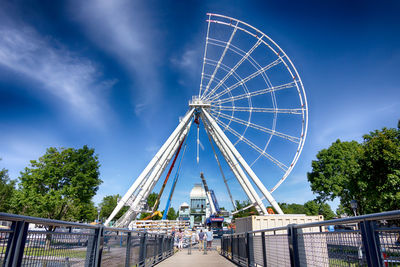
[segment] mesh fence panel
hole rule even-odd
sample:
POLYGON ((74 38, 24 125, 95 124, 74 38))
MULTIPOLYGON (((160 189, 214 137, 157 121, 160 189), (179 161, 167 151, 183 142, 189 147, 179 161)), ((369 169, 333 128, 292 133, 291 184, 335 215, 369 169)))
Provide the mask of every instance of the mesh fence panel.
POLYGON ((252 258, 254 262, 255 263, 259 265, 263 265, 263 251, 262 244, 261 235, 256 235, 258 236, 253 236, 252 240, 253 254, 253 258, 252 258))
POLYGON ((289 249, 288 238, 286 234, 284 234, 268 235, 267 232, 265 236, 266 248, 266 257, 268 266, 286 266, 291 267, 289 249))
POLYGON ((378 237, 380 243, 381 251, 382 255, 381 256, 385 266, 395 266, 400 267, 400 227, 394 227, 387 229, 379 229, 376 233, 378 237))
POLYGON ((74 229, 56 228, 51 227, 42 231, 34 230, 28 230, 22 261, 22 266, 84 266, 90 255, 88 252, 88 245, 89 241, 94 235, 94 230, 88 229, 80 230, 82 229, 74 229))
POLYGON ((7 245, 10 235, 11 231, 9 226, 7 226, 7 222, 0 221, 0 265, 3 265, 5 258, 6 248, 7 250, 7 245))
POLYGON ((101 264, 108 267, 115 266, 125 266, 127 250, 127 242, 128 234, 125 232, 109 231, 105 231, 104 236, 104 240, 102 256, 101 264))

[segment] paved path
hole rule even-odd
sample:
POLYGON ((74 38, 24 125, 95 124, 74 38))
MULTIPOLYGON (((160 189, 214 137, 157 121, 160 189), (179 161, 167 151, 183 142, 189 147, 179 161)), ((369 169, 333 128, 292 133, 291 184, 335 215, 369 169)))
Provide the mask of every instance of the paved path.
POLYGON ((188 256, 187 250, 185 249, 176 253, 172 256, 158 264, 157 267, 189 267, 187 266, 194 267, 211 267, 215 266, 220 267, 232 267, 237 266, 222 256, 215 250, 207 252, 207 256, 203 254, 203 251, 199 251, 196 249, 192 249, 192 254, 188 256))

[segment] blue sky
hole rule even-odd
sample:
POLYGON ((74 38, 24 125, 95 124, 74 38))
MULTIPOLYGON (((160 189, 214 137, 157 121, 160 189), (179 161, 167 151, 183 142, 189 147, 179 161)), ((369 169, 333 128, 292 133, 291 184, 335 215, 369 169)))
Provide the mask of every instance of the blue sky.
MULTIPOLYGON (((192 95, 198 94, 206 28, 206 12, 219 13, 242 20, 258 28, 277 42, 293 61, 302 78, 307 95, 309 108, 309 131, 303 152, 294 170, 284 184, 273 193, 277 201, 302 203, 313 198, 306 175, 317 152, 337 139, 360 141, 366 132, 384 127, 395 127, 400 116, 400 92, 398 82, 400 66, 400 22, 398 15, 400 4, 396 1, 278 1, 107 1, 92 0, 83 1, 0 1, 0 130, 0 167, 9 169, 11 178, 16 179, 25 166, 45 153, 47 147, 80 147, 85 144, 96 149, 100 159, 102 184, 95 199, 97 203, 107 194, 124 194, 177 124, 188 108, 188 101, 192 95)), ((221 205, 231 207, 208 142, 203 133, 202 140, 205 149, 201 153, 199 166, 195 161, 194 132, 191 137, 173 202, 175 207, 188 199, 188 193, 193 184, 200 181, 198 172, 206 170, 209 184, 217 193, 221 205)), ((246 198, 235 182, 230 172, 226 170, 235 198, 242 199, 246 198)))

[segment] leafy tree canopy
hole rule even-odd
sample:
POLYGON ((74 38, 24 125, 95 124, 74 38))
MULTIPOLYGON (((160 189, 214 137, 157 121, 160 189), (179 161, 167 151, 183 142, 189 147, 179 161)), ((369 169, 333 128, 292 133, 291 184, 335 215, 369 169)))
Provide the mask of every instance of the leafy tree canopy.
POLYGON ((60 220, 69 220, 90 221, 94 219, 97 213, 92 200, 97 191, 99 186, 102 182, 99 177, 99 163, 98 158, 93 149, 88 148, 86 145, 79 149, 69 148, 62 148, 58 149, 53 147, 49 148, 44 155, 37 160, 32 160, 29 167, 25 168, 19 179, 19 189, 14 200, 18 212, 27 215, 60 220))
MULTIPOLYGON (((107 219, 111 214, 114 209, 117 205, 118 201, 121 197, 121 196, 117 194, 118 195, 113 195, 105 196, 99 206, 100 208, 100 218, 107 219)), ((117 214, 114 218, 114 220, 118 220, 129 208, 130 207, 124 206, 117 214)))
POLYGON ((4 168, 0 170, 0 212, 8 212, 8 213, 12 212, 12 196, 14 195, 15 191, 15 180, 10 180, 8 173, 8 170, 4 168))
POLYGON ((167 218, 169 220, 176 220, 178 216, 178 214, 173 207, 170 207, 169 211, 168 209, 167 218))
POLYGON ((357 200, 360 214, 364 214, 391 210, 400 209, 400 128, 396 129, 392 128, 390 129, 384 128, 381 130, 377 130, 363 136, 363 142, 360 144, 355 141, 349 142, 342 142, 338 140, 331 145, 328 149, 321 150, 317 155, 317 160, 312 162, 312 172, 308 173, 308 179, 311 185, 312 191, 317 194, 318 201, 323 201, 328 199, 332 200, 339 197, 341 205, 339 211, 342 213, 353 214, 349 203, 353 199, 357 200))
MULTIPOLYGON (((146 201, 147 203, 148 209, 151 209, 154 205, 158 196, 158 194, 154 192, 153 192, 149 194, 146 201)), ((145 212, 140 214, 139 219, 143 219, 152 214, 148 213, 145 212)), ((161 217, 157 215, 151 218, 151 220, 161 220, 162 217, 161 217)))
MULTIPOLYGON (((258 213, 255 207, 254 206, 252 207, 247 209, 239 212, 233 215, 234 218, 238 218, 251 216, 254 215, 258 215, 258 213)), ((237 210, 240 210, 250 205, 252 203, 248 200, 246 201, 242 201, 236 200, 235 203, 237 210)))

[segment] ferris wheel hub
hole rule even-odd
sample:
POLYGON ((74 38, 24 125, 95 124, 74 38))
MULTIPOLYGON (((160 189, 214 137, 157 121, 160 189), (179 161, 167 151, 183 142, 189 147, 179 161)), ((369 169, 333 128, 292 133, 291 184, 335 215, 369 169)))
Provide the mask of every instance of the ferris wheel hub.
POLYGON ((191 101, 189 101, 189 107, 196 108, 204 108, 208 109, 211 108, 211 104, 207 101, 205 101, 201 99, 197 96, 193 96, 191 101))

